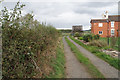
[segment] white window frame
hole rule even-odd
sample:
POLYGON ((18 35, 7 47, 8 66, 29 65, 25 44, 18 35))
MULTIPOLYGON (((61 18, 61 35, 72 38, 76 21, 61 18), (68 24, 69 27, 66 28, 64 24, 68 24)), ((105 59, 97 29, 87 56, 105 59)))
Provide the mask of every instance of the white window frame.
POLYGON ((101 27, 103 26, 103 23, 99 23, 98 26, 101 27))
POLYGON ((98 31, 98 34, 101 35, 103 34, 103 30, 102 32, 101 30, 102 34, 99 34, 100 31, 98 31))
POLYGON ((116 35, 115 34, 115 29, 112 29, 111 30, 112 33, 112 30, 114 30, 114 34, 111 33, 111 37, 112 36, 116 35))
POLYGON ((113 21, 111 21, 111 27, 114 27, 115 22, 113 21))

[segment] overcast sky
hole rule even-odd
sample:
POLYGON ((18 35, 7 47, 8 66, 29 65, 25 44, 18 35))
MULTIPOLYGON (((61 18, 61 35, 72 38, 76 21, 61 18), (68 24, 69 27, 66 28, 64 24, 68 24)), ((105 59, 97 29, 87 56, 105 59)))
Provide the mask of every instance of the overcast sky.
MULTIPOLYGON (((26 5, 23 10, 23 14, 26 14, 33 11, 34 17, 36 19, 40 21, 41 22, 46 22, 47 24, 51 24, 56 28, 72 28, 73 25, 83 25, 83 29, 86 30, 90 29, 90 20, 96 18, 102 18, 102 14, 106 11, 108 11, 108 14, 111 15, 117 15, 118 13, 118 2, 116 1, 113 2, 112 0, 108 2, 108 0, 104 2, 96 1, 89 2, 87 1, 85 2, 72 0, 68 1, 64 0, 59 1, 53 0, 55 1, 51 0, 52 1, 44 0, 45 1, 41 0, 42 1, 34 0, 29 0, 31 1, 27 0, 28 1, 23 0, 25 1, 22 3, 26 5)), ((10 9, 15 7, 16 2, 13 1, 15 0, 12 0, 8 2, 8 0, 4 0, 6 1, 2 3, 2 7, 6 6, 7 7, 10 9)))

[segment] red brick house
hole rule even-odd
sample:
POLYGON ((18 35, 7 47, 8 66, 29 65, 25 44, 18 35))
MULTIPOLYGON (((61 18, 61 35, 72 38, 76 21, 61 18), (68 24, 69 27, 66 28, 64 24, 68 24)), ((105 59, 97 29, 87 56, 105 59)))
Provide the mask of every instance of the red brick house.
POLYGON ((96 35, 97 34, 98 34, 102 37, 110 37, 115 36, 116 37, 120 36, 120 15, 109 15, 107 19, 91 19, 90 24, 91 22, 91 32, 96 35))

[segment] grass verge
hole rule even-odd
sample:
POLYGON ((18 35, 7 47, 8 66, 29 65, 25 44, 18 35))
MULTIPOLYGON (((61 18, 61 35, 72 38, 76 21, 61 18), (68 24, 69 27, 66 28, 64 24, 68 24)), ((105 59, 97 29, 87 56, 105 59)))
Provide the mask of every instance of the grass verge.
POLYGON ((56 52, 56 58, 54 58, 53 57, 52 62, 55 62, 50 65, 53 67, 53 72, 46 78, 64 78, 65 76, 65 72, 64 65, 65 67, 65 62, 64 49, 62 39, 57 47, 56 52))
POLYGON ((99 51, 100 48, 93 46, 86 45, 81 42, 78 40, 77 40, 70 36, 70 38, 78 44, 85 48, 89 51, 97 56, 107 62, 112 66, 119 70, 120 70, 120 66, 119 68, 120 64, 119 65, 120 60, 119 59, 111 57, 111 56, 99 51))
POLYGON ((93 78, 104 78, 104 77, 97 69, 89 60, 89 59, 82 54, 79 50, 72 42, 68 40, 69 39, 65 37, 65 39, 68 44, 75 55, 79 61, 85 65, 88 70, 88 71, 91 75, 93 78))

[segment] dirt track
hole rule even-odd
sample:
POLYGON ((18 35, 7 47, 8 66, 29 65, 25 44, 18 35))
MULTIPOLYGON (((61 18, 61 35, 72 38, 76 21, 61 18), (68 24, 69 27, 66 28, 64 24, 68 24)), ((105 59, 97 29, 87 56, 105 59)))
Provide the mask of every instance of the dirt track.
POLYGON ((70 48, 66 42, 64 38, 63 39, 64 47, 66 62, 66 77, 69 78, 91 78, 91 75, 87 72, 85 68, 76 58, 74 54, 74 52, 73 54, 70 48))

